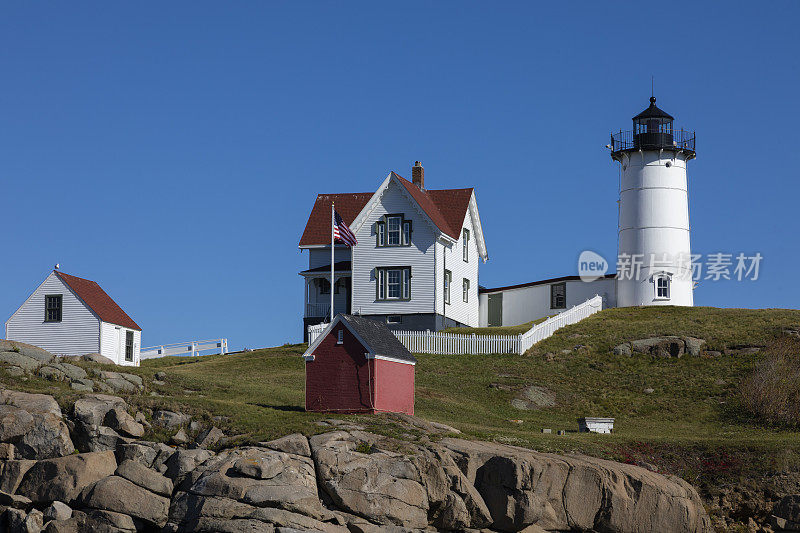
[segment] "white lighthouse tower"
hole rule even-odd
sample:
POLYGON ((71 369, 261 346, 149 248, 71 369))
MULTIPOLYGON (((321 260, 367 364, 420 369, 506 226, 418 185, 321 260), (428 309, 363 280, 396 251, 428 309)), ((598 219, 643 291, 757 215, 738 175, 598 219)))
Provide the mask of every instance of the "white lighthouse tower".
POLYGON ((687 187, 687 162, 695 157, 695 132, 673 129, 673 117, 657 107, 655 97, 651 97, 649 107, 633 118, 633 130, 612 134, 611 156, 620 166, 617 306, 672 305, 693 306, 693 282, 691 274, 690 233, 687 187))

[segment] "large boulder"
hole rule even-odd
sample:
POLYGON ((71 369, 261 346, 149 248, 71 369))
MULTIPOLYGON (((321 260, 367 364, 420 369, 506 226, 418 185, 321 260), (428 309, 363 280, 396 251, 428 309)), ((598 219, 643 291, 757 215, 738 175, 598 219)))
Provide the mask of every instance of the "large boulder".
POLYGON ((112 475, 103 478, 86 488, 82 493, 79 500, 82 506, 93 509, 123 514, 139 519, 153 526, 162 527, 167 523, 170 504, 169 499, 151 492, 120 476, 112 475))
MULTIPOLYGON (((59 406, 52 396, 41 394, 35 394, 6 390, 1 390, 0 395, 0 405, 12 406, 27 412, 33 419, 33 425, 23 434, 10 439, 21 456, 28 459, 39 459, 65 456, 74 452, 74 446, 71 440, 68 429, 62 418, 62 414, 59 406)), ((17 411, 6 409, 6 414, 17 413, 17 417, 26 418, 17 411)))
POLYGON ((28 469, 18 487, 17 492, 30 498, 35 502, 40 503, 58 501, 69 503, 73 501, 84 488, 100 479, 113 474, 117 467, 116 459, 113 452, 107 451, 69 455, 71 456, 38 461, 28 469))
POLYGON ((91 353, 80 356, 80 359, 86 361, 104 364, 117 364, 113 360, 98 353, 91 353))
POLYGON ((318 475, 318 483, 339 509, 351 514, 358 515, 385 527, 399 526, 421 530, 430 524, 442 529, 463 529, 469 527, 483 528, 491 522, 488 510, 477 491, 473 489, 451 459, 434 448, 415 447, 403 453, 381 449, 381 439, 371 434, 355 431, 350 433, 339 431, 311 437, 310 444, 318 475))
POLYGON ((5 442, 12 442, 20 438, 34 426, 34 416, 23 409, 12 405, 0 405, 0 441, 5 442))
POLYGON ((547 530, 592 530, 614 532, 666 531, 699 533, 712 531, 709 519, 695 490, 678 477, 668 478, 636 466, 583 456, 560 456, 490 443, 473 442, 456 439, 443 439, 442 444, 450 452, 462 471, 475 486, 490 510, 493 521, 492 528, 504 531, 519 531, 533 523, 547 530))
POLYGON ((43 364, 42 362, 37 359, 15 352, 6 352, 0 351, 0 361, 10 366, 7 368, 18 368, 25 372, 32 373, 43 364))
POLYGON ((157 410, 153 415, 153 424, 160 427, 167 428, 179 428, 177 427, 188 425, 191 420, 189 416, 183 413, 166 410, 157 410))
POLYGON ((15 493, 27 471, 37 462, 35 460, 12 460, 0 461, 0 490, 9 493, 15 493))
POLYGON ((4 340, 0 339, 0 352, 18 353, 24 356, 37 360, 42 364, 52 361, 54 358, 53 354, 43 349, 33 345, 11 340, 4 340))
POLYGON ((167 497, 171 496, 173 489, 173 482, 168 478, 134 460, 126 460, 119 465, 116 471, 116 475, 124 478, 134 483, 139 486, 157 494, 167 497))
POLYGON ((73 417, 75 421, 75 443, 79 450, 86 452, 92 451, 115 450, 120 441, 120 433, 132 437, 141 437, 144 433, 144 428, 127 411, 127 403, 120 397, 101 394, 95 394, 86 396, 76 401, 73 407, 73 417))

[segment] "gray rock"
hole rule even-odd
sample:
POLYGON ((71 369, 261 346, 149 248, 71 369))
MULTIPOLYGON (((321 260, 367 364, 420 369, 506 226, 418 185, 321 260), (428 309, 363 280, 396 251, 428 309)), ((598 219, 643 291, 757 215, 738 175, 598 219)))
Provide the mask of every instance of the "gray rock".
POLYGON ((60 407, 53 397, 45 394, 34 394, 9 390, 0 390, 0 404, 4 404, 13 405, 27 411, 32 414, 51 414, 60 418, 62 415, 60 407))
POLYGON ((137 523, 132 517, 128 515, 110 511, 92 509, 87 511, 86 522, 89 529, 93 531, 106 531, 116 533, 134 533, 140 530, 142 525, 140 522, 137 528, 137 523))
POLYGON ((121 463, 117 469, 116 474, 134 483, 139 486, 157 494, 168 497, 172 494, 173 488, 173 484, 171 480, 146 467, 139 462, 132 460, 128 460, 121 463))
POLYGON ((643 391, 644 393, 649 395, 654 393, 654 389, 652 388, 647 388, 643 389, 643 391))
MULTIPOLYGON (((0 461, 12 460, 16 459, 16 449, 14 445, 10 443, 0 443, 0 461)), ((4 424, 0 420, 0 425, 4 424)))
POLYGON ((11 352, 4 352, 0 351, 0 361, 13 366, 23 369, 25 372, 30 373, 34 371, 44 363, 38 360, 19 353, 11 352))
POLYGON ((122 477, 112 475, 101 479, 85 489, 81 495, 80 500, 82 505, 88 508, 118 513, 139 519, 152 526, 163 527, 167 521, 170 504, 170 499, 155 494, 122 477))
POLYGON ((139 376, 134 374, 128 373, 119 373, 120 376, 140 389, 143 388, 143 379, 139 376))
POLYGON ((120 397, 101 394, 94 394, 85 396, 77 400, 73 406, 73 417, 82 424, 90 426, 98 426, 103 425, 108 412, 115 408, 119 408, 123 410, 127 410, 127 403, 120 397))
POLYGON ((163 381, 161 382, 166 381, 167 375, 165 372, 161 371, 154 373, 154 377, 156 380, 163 381))
POLYGON ((115 365, 115 362, 109 358, 105 357, 98 353, 89 353, 91 354, 86 354, 80 357, 81 359, 86 361, 104 364, 110 364, 115 365))
POLYGON ((630 344, 624 343, 614 347, 613 352, 615 355, 626 356, 632 356, 632 350, 630 344))
POLYGON ((109 378, 104 380, 105 384, 109 387, 115 392, 134 392, 138 389, 135 385, 128 381, 123 378, 119 377, 120 378, 109 378))
POLYGON ((517 409, 524 410, 532 410, 553 407, 555 404, 556 397, 554 393, 546 388, 540 386, 532 385, 525 388, 520 392, 519 396, 511 401, 512 406, 517 409))
POLYGON ((38 369, 37 374, 41 377, 53 381, 63 381, 67 379, 65 373, 58 368, 53 366, 43 366, 38 369))
POLYGON ((15 377, 19 377, 24 376, 26 372, 21 367, 17 366, 8 366, 4 369, 10 376, 15 377))
POLYGON ((187 425, 191 419, 188 415, 182 413, 165 410, 156 410, 153 416, 153 424, 160 427, 171 428, 187 425))
POLYGON ((100 479, 113 474, 117 466, 114 453, 110 451, 105 451, 71 455, 66 457, 38 461, 27 470, 17 491, 29 497, 35 502, 50 502, 55 501, 72 502, 84 488, 100 479))
POLYGON ((788 495, 782 498, 773 508, 772 515, 782 518, 788 521, 800 523, 800 494, 795 494, 793 495, 788 495))
POLYGON ((2 390, 0 394, 0 404, 12 405, 24 410, 33 416, 33 426, 21 436, 13 439, 13 443, 21 456, 30 459, 38 459, 65 456, 73 452, 74 448, 67 426, 62 420, 61 411, 57 403, 51 396, 40 394, 31 394, 14 391, 2 390))
POLYGON ((85 392, 94 392, 94 381, 90 379, 86 378, 87 379, 75 379, 70 382, 70 385, 73 390, 85 392))
POLYGON ((144 435, 144 428, 141 423, 136 422, 132 416, 123 408, 118 405, 109 410, 104 418, 104 424, 121 433, 134 437, 140 437, 144 435))
POLYGON ((22 408, 11 405, 0 405, 0 441, 9 442, 20 438, 32 428, 34 424, 34 417, 22 408))
POLYGON ((259 443, 260 446, 263 446, 274 450, 306 457, 311 457, 311 452, 308 440, 305 436, 299 433, 295 433, 278 439, 267 442, 259 443))
POLYGON ((200 433, 195 440, 196 447, 205 448, 211 448, 221 440, 225 435, 221 430, 215 427, 212 427, 200 433))
POLYGON ((4 340, 0 339, 0 352, 6 352, 19 353, 23 355, 40 361, 40 364, 49 362, 54 359, 53 354, 43 349, 36 346, 16 341, 4 340))
POLYGON ((176 450, 164 463, 167 468, 165 475, 174 481, 175 485, 179 484, 183 477, 212 456, 211 452, 204 449, 195 449, 191 450, 176 450))
POLYGON ((686 344, 683 338, 675 336, 662 336, 632 341, 630 344, 633 352, 640 353, 647 353, 659 357, 673 357, 680 358, 686 351, 686 344))
POLYGON ((9 509, 6 513, 6 520, 9 533, 41 533, 43 526, 43 516, 41 511, 33 508, 27 515, 24 511, 17 509, 9 509))
POLYGON ((16 509, 30 509, 32 506, 32 500, 26 496, 7 493, 0 490, 0 506, 5 506, 12 507, 16 509))
POLYGON ((185 428, 180 428, 170 439, 173 444, 180 445, 185 445, 188 441, 188 437, 184 429, 185 428))
POLYGON ((703 339, 688 337, 683 337, 686 348, 686 352, 693 356, 697 356, 701 354, 702 346, 707 342, 703 339))
POLYGON ((87 377, 86 371, 82 368, 78 366, 65 362, 60 362, 52 364, 57 368, 63 372, 69 380, 82 379, 87 377))
POLYGON ((44 520, 48 521, 52 520, 63 521, 70 519, 72 516, 72 509, 64 503, 59 501, 55 501, 43 511, 44 520))
POLYGON ((23 459, 21 460, 9 460, 0 462, 0 490, 12 494, 16 492, 18 487, 27 471, 37 462, 23 459))

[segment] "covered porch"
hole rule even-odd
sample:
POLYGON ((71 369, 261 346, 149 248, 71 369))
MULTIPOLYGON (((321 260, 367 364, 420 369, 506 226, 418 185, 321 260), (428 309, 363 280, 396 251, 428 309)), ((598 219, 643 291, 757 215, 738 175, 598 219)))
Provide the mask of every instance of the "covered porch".
POLYGON ((330 318, 331 290, 333 290, 334 302, 334 315, 351 313, 352 293, 352 274, 350 261, 341 261, 334 263, 334 283, 331 289, 331 279, 330 264, 303 271, 299 273, 304 279, 304 327, 322 322, 330 318))

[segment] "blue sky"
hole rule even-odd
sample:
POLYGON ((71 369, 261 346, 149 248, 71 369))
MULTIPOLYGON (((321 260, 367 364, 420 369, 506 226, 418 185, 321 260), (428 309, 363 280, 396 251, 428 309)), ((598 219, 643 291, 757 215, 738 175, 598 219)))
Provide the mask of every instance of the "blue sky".
POLYGON ((317 192, 372 192, 391 169, 408 178, 414 159, 424 163, 428 188, 475 187, 490 256, 480 273, 482 286, 496 286, 576 273, 577 254, 589 248, 611 258, 616 255, 617 171, 605 148, 610 131, 630 128, 630 118, 647 106, 653 74, 659 105, 676 117, 676 125, 697 130, 697 155, 689 170, 693 251, 763 254, 759 281, 702 282, 695 293, 696 304, 726 307, 798 307, 798 223, 800 115, 799 2, 762 3, 641 3, 332 2, 6 3, 0 21, 0 118, 0 192, 3 252, 0 268, 0 315, 5 321, 58 261, 66 272, 98 281, 144 329, 143 345, 225 336, 234 348, 268 346, 299 340, 302 314, 302 271, 308 260, 296 247, 317 192))

